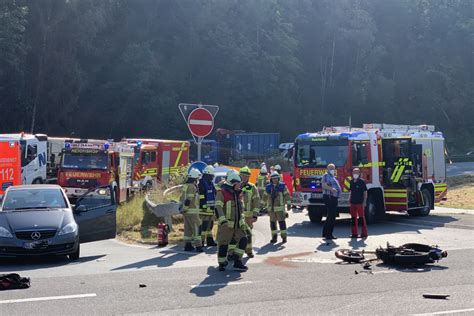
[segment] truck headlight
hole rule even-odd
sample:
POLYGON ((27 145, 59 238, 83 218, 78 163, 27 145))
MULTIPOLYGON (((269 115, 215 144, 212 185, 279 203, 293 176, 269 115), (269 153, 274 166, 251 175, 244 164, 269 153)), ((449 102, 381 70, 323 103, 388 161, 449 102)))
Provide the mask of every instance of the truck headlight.
POLYGON ((12 238, 13 236, 9 230, 1 226, 0 227, 0 237, 7 238, 12 238))
POLYGON ((73 233, 77 231, 77 224, 75 223, 70 223, 63 227, 58 234, 59 235, 64 235, 73 233))

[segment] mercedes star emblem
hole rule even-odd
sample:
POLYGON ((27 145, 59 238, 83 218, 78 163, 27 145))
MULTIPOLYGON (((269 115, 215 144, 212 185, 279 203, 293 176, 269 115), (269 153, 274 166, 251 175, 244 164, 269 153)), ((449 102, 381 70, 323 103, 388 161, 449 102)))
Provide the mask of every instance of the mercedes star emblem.
POLYGON ((41 233, 36 231, 37 232, 33 232, 31 235, 31 237, 33 240, 37 240, 41 238, 41 233))

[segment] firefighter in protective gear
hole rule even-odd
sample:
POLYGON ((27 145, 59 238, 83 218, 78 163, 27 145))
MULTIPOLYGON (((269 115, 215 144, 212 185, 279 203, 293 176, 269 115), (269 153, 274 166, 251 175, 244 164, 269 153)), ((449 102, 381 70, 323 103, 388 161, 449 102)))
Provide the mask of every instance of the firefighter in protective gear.
POLYGON ((189 171, 186 183, 183 186, 180 201, 183 206, 184 230, 185 251, 192 251, 203 252, 202 248, 201 237, 199 233, 199 229, 201 222, 199 215, 199 201, 198 186, 197 184, 202 173, 198 170, 193 168, 189 171))
MULTIPOLYGON (((268 174, 266 166, 263 164, 260 170, 260 172, 258 176, 257 177, 257 182, 256 184, 258 191, 260 197, 263 198, 266 186, 269 182, 268 178, 268 174)), ((262 202, 260 206, 262 208, 266 207, 265 206, 263 202, 263 200, 261 200, 262 202)))
POLYGON ((248 229, 245 220, 243 212, 243 207, 241 199, 241 177, 235 172, 228 173, 226 182, 222 186, 217 192, 216 199, 216 211, 218 215, 218 223, 219 223, 217 236, 218 248, 218 256, 219 270, 223 272, 228 264, 227 257, 229 244, 234 238, 239 246, 234 250, 235 256, 234 265, 234 269, 240 271, 246 271, 248 268, 243 264, 241 260, 247 245, 247 237, 245 231, 248 229))
POLYGON ((279 226, 282 240, 283 244, 287 242, 286 212, 285 206, 289 205, 291 201, 290 195, 285 183, 280 182, 280 175, 275 170, 271 175, 271 182, 266 186, 265 195, 265 199, 267 208, 270 218, 271 235, 272 235, 271 243, 276 243, 277 241, 278 230, 277 229, 277 221, 279 226))
MULTIPOLYGON (((252 233, 253 223, 257 221, 259 211, 260 203, 260 198, 257 187, 248 181, 251 175, 251 170, 247 166, 239 169, 239 174, 242 180, 241 188, 242 192, 243 204, 243 212, 244 216, 248 229, 246 232, 247 236, 247 246, 245 250, 246 253, 249 258, 253 258, 254 256, 252 246, 252 233)), ((236 241, 232 240, 229 246, 229 253, 232 254, 236 247, 236 241)))
POLYGON ((215 202, 216 190, 213 182, 214 176, 214 169, 210 164, 204 168, 202 177, 198 184, 200 202, 199 204, 201 220, 202 221, 201 230, 201 236, 203 246, 205 244, 209 247, 217 246, 212 235, 212 230, 214 223, 215 202))

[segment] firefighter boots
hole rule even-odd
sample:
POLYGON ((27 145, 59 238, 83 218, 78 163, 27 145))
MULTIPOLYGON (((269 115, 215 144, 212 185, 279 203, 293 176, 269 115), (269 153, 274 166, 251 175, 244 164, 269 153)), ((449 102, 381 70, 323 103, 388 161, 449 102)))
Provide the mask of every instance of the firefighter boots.
POLYGON ((195 251, 196 250, 192 245, 190 242, 187 242, 185 245, 184 251, 191 252, 195 251))
POLYGON ((244 272, 248 270, 248 267, 244 265, 240 259, 236 260, 234 262, 233 268, 234 266, 234 270, 239 271, 240 271, 244 272))

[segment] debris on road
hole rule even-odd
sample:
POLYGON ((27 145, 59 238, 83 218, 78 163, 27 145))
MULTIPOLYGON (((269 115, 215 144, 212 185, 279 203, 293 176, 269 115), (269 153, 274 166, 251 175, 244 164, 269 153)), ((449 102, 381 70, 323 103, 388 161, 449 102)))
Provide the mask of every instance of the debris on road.
POLYGON ((145 284, 139 284, 139 288, 144 288, 148 286, 145 284))
POLYGON ((447 299, 451 296, 448 294, 436 294, 427 293, 423 294, 424 299, 425 298, 432 299, 447 299))
POLYGON ((396 265, 421 265, 435 263, 443 258, 447 257, 447 252, 442 250, 436 246, 431 246, 422 244, 412 243, 405 244, 399 247, 392 246, 388 242, 386 248, 381 247, 377 248, 375 252, 376 258, 370 259, 365 259, 364 253, 374 253, 372 252, 359 251, 348 249, 339 249, 335 252, 335 256, 345 262, 352 263, 365 263, 364 269, 369 270, 370 266, 369 262, 380 260, 385 264, 396 265))
POLYGON ((11 274, 4 274, 0 275, 0 291, 4 290, 21 289, 25 289, 30 287, 30 278, 22 277, 18 274, 14 273, 9 273, 11 274))

